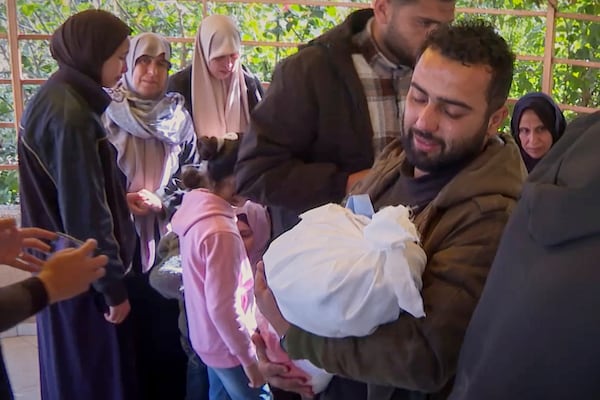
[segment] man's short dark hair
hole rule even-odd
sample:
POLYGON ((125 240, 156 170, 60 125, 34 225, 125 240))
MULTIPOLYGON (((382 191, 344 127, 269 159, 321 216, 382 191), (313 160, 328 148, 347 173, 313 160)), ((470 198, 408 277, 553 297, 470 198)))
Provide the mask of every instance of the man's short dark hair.
POLYGON ((431 33, 422 47, 419 57, 429 48, 439 52, 445 57, 462 63, 466 65, 485 65, 491 69, 492 75, 487 92, 488 110, 490 114, 505 104, 511 87, 513 76, 515 56, 502 36, 498 34, 492 24, 480 19, 463 19, 453 23, 441 26, 431 33))

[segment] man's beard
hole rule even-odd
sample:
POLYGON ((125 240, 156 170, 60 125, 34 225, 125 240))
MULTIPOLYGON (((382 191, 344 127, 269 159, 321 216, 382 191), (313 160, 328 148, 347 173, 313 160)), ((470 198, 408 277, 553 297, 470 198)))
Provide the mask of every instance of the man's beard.
POLYGON ((441 139, 434 136, 431 132, 423 131, 413 127, 409 128, 405 132, 401 137, 401 142, 408 161, 414 167, 424 172, 431 173, 437 173, 467 162, 473 159, 481 152, 487 137, 487 131, 483 125, 477 135, 463 140, 454 142, 452 148, 448 151, 447 144, 441 139), (432 156, 423 151, 415 149, 414 138, 415 135, 428 141, 433 142, 439 146, 439 152, 432 156))

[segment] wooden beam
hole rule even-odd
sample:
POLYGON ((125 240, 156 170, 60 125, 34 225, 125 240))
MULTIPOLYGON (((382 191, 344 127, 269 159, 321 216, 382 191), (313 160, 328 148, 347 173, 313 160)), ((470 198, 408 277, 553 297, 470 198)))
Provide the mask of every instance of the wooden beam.
POLYGON ((595 61, 581 60, 561 58, 554 58, 553 61, 554 64, 563 64, 582 67, 589 68, 599 68, 600 70, 600 61, 595 61))
POLYGON ((209 15, 208 10, 208 1, 206 0, 202 0, 203 12, 202 10, 203 16, 203 18, 205 18, 209 15))
POLYGON ((18 133, 18 127, 23 111, 23 95, 21 81, 21 70, 20 55, 18 43, 18 32, 17 15, 16 0, 6 0, 8 33, 9 41, 9 53, 11 68, 11 76, 14 106, 14 123, 15 129, 18 133))
POLYGON ((359 9, 371 7, 371 3, 362 3, 338 1, 314 0, 293 0, 289 1, 275 0, 212 0, 213 3, 224 3, 228 4, 243 3, 264 4, 279 5, 297 5, 310 6, 323 7, 330 6, 344 8, 350 8, 359 9))
POLYGON ((455 9, 457 14, 463 13, 468 14, 475 14, 498 15, 516 16, 527 17, 546 17, 546 11, 523 10, 517 9, 505 9, 483 8, 463 8, 459 7, 455 9))
MULTIPOLYGON (((559 103, 558 105, 561 110, 566 110, 573 111, 579 113, 593 113, 598 111, 599 109, 598 108, 588 107, 573 105, 559 103)), ((509 98, 507 101, 508 104, 510 104, 514 105, 518 100, 519 99, 513 98, 509 98)))
POLYGON ((594 22, 600 23, 600 15, 585 14, 577 13, 569 13, 557 12, 556 15, 557 18, 573 19, 576 20, 594 22))
POLYGON ((547 9, 546 20, 546 29, 544 45, 544 55, 542 81, 542 92, 546 93, 552 97, 553 79, 553 70, 554 44, 556 25, 556 9, 550 5, 547 9))

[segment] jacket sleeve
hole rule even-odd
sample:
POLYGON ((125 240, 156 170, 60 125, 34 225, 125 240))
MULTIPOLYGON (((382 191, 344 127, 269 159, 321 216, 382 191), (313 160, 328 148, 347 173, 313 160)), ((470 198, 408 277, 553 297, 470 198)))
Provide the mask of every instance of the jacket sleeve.
MULTIPOLYGON (((186 165, 199 163, 197 152, 197 138, 191 122, 190 129, 187 135, 187 139, 181 144, 181 148, 178 159, 178 168, 165 187, 158 191, 157 194, 162 200, 165 212, 164 219, 170 220, 181 203, 185 189, 181 180, 181 176, 182 168, 186 165)), ((189 115, 186 110, 186 114, 189 119, 189 115)))
POLYGON ((320 106, 311 74, 318 72, 311 69, 309 64, 299 57, 294 57, 279 64, 274 73, 272 81, 264 98, 252 112, 249 130, 242 140, 236 171, 236 182, 238 192, 261 204, 280 207, 299 213, 316 206, 329 202, 338 202, 343 198, 348 174, 342 171, 333 163, 312 161, 315 146, 318 146, 319 112, 320 106))
POLYGON ((167 92, 175 92, 179 93, 184 96, 185 102, 185 107, 189 114, 193 116, 193 113, 191 105, 191 67, 187 67, 182 70, 169 77, 167 87, 167 92))
POLYGON ((184 301, 183 292, 183 283, 181 258, 179 246, 179 238, 174 232, 170 232, 161 238, 157 247, 157 259, 149 274, 149 284, 164 297, 168 299, 176 299, 180 301, 184 301))
POLYGON ((423 392, 434 392, 440 390, 455 373, 460 347, 470 319, 479 298, 508 216, 507 211, 495 211, 483 215, 479 212, 463 213, 462 219, 440 245, 439 250, 430 256, 423 278, 424 286, 422 293, 426 314, 424 318, 417 319, 403 312, 396 321, 381 326, 370 336, 338 339, 319 337, 292 326, 286 337, 285 345, 292 359, 307 359, 330 372, 364 382, 423 392))
POLYGON ((179 301, 183 301, 183 282, 180 256, 176 255, 172 255, 153 267, 149 274, 149 283, 159 294, 168 299, 175 299, 179 301))
POLYGON ((215 327, 231 353, 236 356, 242 365, 246 366, 256 361, 256 354, 248 333, 242 321, 242 316, 239 309, 236 305, 236 299, 242 262, 247 262, 244 248, 240 237, 228 232, 213 233, 205 239, 202 244, 206 259, 205 294, 208 313, 215 327))
MULTIPOLYGON (((94 288, 103 294, 109 306, 118 305, 127 299, 127 292, 122 280, 127 266, 123 265, 120 255, 120 246, 132 246, 132 243, 118 243, 114 233, 113 215, 109 206, 105 181, 105 173, 113 173, 103 163, 102 157, 109 158, 112 147, 104 133, 99 122, 90 117, 79 121, 56 124, 52 129, 55 136, 53 153, 48 156, 50 174, 56 185, 62 225, 67 233, 82 240, 93 238, 98 242, 98 252, 109 257, 105 276, 93 283, 94 288)), ((115 162, 111 160, 104 160, 104 163, 115 162)))
POLYGON ((41 280, 35 277, 33 277, 14 284, 0 288, 0 332, 7 330, 22 321, 38 312, 48 304, 48 298, 46 290, 41 280))

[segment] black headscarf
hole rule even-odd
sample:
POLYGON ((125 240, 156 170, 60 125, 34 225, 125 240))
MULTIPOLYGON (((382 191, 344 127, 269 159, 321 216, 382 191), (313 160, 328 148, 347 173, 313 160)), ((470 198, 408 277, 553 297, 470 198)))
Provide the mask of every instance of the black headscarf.
POLYGON ((519 126, 522 115, 526 110, 530 110, 534 111, 551 135, 553 140, 552 146, 558 141, 563 134, 566 127, 566 120, 559 107, 550 96, 540 92, 532 92, 520 98, 515 105, 511 120, 511 131, 512 135, 519 146, 521 154, 528 171, 530 172, 541 159, 535 159, 528 155, 522 146, 519 136, 519 126))
POLYGON ((91 9, 76 14, 68 18, 52 35, 50 46, 51 55, 58 63, 60 68, 65 66, 75 70, 89 77, 101 85, 101 73, 104 62, 109 59, 117 49, 130 34, 130 29, 124 22, 114 15, 102 10, 91 9))

